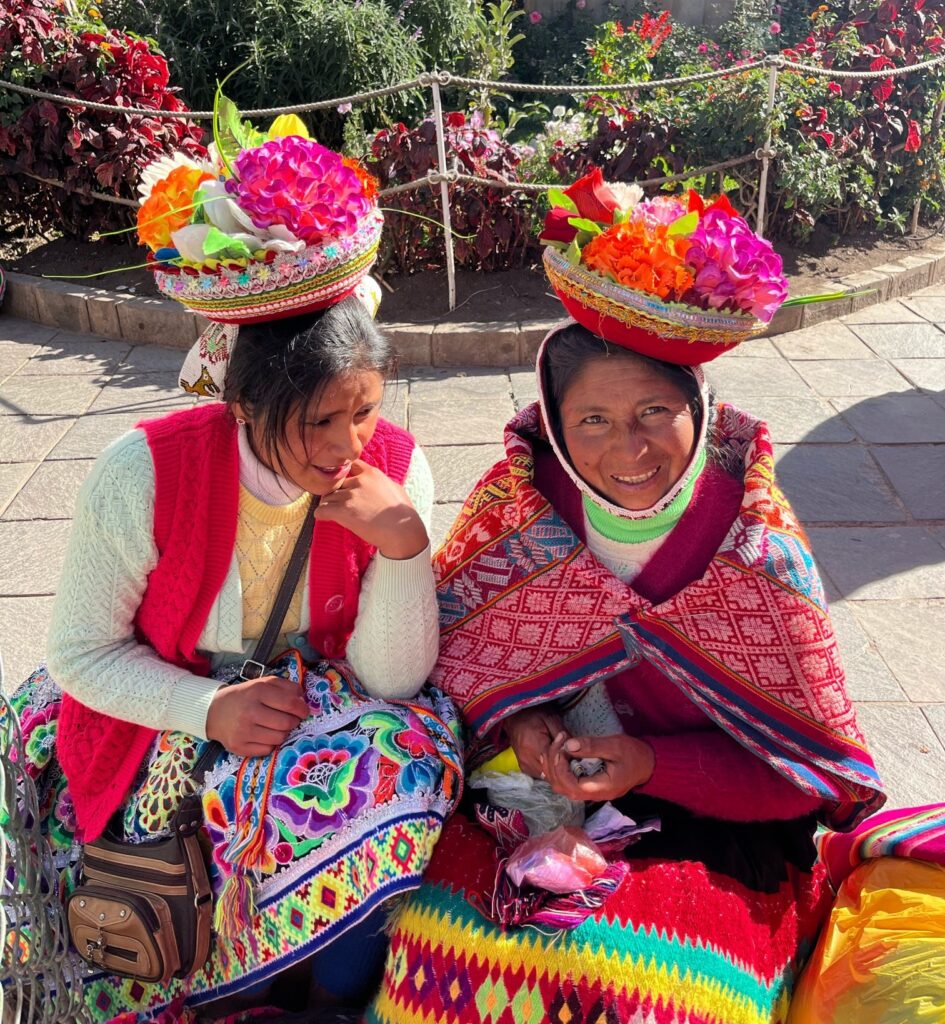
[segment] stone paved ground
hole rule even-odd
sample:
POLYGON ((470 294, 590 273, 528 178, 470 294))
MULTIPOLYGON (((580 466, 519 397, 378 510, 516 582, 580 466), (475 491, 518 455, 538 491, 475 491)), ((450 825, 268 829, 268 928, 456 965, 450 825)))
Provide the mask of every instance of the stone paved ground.
MULTIPOLYGON (((895 804, 945 800, 945 422, 945 284, 801 331, 751 343, 713 365, 709 373, 721 396, 769 420, 777 447, 781 482, 808 528, 829 591, 853 699, 895 804)), ((0 638, 7 688, 24 678, 43 653, 45 633, 77 491, 94 458, 108 442, 144 417, 192 403, 175 385, 181 354, 157 346, 107 342, 0 316, 0 638)), ((530 371, 416 371, 390 389, 387 415, 412 430, 429 455, 438 487, 433 539, 441 538, 472 482, 500 454, 502 427, 513 411, 536 396, 530 371)))

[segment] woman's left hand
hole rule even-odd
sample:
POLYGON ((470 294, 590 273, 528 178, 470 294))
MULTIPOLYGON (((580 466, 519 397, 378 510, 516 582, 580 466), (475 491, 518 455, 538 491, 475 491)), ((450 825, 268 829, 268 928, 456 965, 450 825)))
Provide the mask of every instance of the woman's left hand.
POLYGON ((354 461, 348 474, 337 489, 322 497, 315 513, 316 520, 335 522, 351 531, 368 544, 375 546, 385 557, 398 560, 411 558, 421 553, 429 543, 427 531, 404 489, 378 469, 361 461, 354 461))
POLYGON ((623 734, 600 737, 583 737, 569 738, 562 732, 553 742, 544 760, 543 770, 547 781, 555 791, 573 800, 601 802, 614 799, 647 782, 653 773, 655 763, 653 750, 645 741, 623 734), (571 767, 571 761, 595 757, 603 762, 603 768, 594 775, 576 778, 571 767))

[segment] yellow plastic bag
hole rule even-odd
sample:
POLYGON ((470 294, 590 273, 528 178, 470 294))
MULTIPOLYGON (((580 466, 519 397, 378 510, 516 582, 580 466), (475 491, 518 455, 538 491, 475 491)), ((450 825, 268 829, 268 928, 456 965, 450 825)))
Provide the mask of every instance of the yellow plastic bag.
POLYGON ((897 857, 883 857, 859 865, 843 883, 816 948, 801 977, 792 1001, 787 1024, 945 1024, 945 866, 897 857))

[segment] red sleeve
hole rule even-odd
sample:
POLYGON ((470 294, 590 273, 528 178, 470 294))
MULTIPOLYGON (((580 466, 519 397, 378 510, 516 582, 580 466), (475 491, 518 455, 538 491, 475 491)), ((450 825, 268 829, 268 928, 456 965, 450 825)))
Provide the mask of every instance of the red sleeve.
POLYGON ((653 748, 655 759, 654 771, 649 781, 637 791, 678 804, 698 815, 733 821, 785 820, 802 817, 818 811, 822 803, 821 799, 805 793, 765 762, 718 729, 683 733, 670 736, 642 736, 653 748))

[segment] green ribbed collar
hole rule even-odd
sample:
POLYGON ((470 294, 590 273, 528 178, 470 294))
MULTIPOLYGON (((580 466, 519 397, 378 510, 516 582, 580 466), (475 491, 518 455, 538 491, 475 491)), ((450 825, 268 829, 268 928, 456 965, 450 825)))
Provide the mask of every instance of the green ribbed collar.
POLYGON ((688 507, 693 496, 695 485, 704 468, 706 460, 706 450, 704 446, 698 455, 695 469, 688 483, 665 509, 645 519, 630 519, 619 516, 604 509, 585 493, 582 497, 584 510, 592 527, 607 539, 623 543, 641 543, 653 540, 667 533, 677 524, 688 507))

